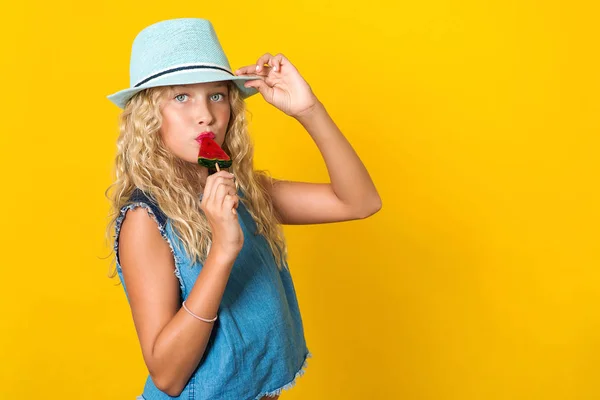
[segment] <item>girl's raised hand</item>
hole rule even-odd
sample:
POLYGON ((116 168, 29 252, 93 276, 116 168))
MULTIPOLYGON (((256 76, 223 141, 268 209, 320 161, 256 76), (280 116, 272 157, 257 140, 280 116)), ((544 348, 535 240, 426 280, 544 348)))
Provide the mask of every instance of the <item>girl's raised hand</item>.
POLYGON ((244 240, 236 209, 239 203, 239 199, 234 181, 233 174, 222 170, 207 177, 206 183, 201 204, 201 208, 204 213, 211 228, 212 234, 212 238, 211 251, 215 250, 220 252, 224 255, 235 259, 241 250, 244 240))
POLYGON ((295 67, 284 55, 280 53, 274 56, 267 52, 257 60, 256 64, 252 64, 248 66, 242 67, 235 71, 235 75, 256 75, 261 78, 248 81, 244 84, 247 87, 254 87, 259 91, 265 100, 288 115, 298 118, 310 110, 319 102, 309 86, 295 67))

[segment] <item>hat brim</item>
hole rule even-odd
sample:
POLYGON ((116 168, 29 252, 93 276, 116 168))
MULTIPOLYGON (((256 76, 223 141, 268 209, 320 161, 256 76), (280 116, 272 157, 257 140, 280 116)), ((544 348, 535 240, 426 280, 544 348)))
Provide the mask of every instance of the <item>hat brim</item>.
POLYGON ((240 90, 244 99, 258 93, 257 89, 244 87, 244 82, 251 80, 260 79, 260 77, 255 75, 249 75, 239 76, 231 75, 226 72, 218 70, 185 70, 169 74, 159 77, 137 87, 122 90, 107 96, 109 100, 119 107, 123 109, 128 101, 137 93, 145 89, 152 87, 175 85, 181 85, 232 80, 240 90))

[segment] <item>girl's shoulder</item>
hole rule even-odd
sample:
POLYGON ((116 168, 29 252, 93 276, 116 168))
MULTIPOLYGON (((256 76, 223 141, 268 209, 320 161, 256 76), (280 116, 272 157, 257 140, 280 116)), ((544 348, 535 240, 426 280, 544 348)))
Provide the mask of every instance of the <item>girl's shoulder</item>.
POLYGON ((155 200, 151 196, 147 194, 139 188, 135 188, 131 195, 130 195, 129 199, 122 209, 130 208, 133 206, 145 205, 150 208, 160 226, 164 227, 167 221, 167 217, 162 211, 155 200))

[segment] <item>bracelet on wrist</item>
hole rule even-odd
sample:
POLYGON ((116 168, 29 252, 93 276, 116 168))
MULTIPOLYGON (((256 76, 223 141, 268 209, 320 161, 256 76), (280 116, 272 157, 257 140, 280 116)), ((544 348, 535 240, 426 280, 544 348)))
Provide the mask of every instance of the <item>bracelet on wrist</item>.
POLYGON ((186 304, 186 301, 183 301, 182 305, 185 310, 191 315, 195 318, 202 321, 210 323, 215 322, 218 316, 218 315, 216 316, 212 319, 206 319, 199 316, 195 314, 187 308, 186 304))

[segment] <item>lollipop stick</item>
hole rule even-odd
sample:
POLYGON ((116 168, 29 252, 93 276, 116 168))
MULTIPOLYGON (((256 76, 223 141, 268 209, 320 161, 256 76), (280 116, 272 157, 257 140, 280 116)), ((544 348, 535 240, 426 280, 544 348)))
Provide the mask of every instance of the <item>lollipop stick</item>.
POLYGON ((220 171, 220 169, 218 163, 215 163, 216 169, 219 173, 220 171))

